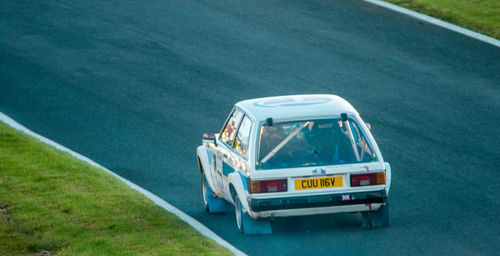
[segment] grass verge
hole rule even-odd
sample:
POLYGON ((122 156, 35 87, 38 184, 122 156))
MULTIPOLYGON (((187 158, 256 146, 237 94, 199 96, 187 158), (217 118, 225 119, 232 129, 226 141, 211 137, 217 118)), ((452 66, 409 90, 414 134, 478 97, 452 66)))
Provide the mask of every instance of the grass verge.
POLYGON ((468 29, 481 33, 500 40, 500 0, 384 0, 403 7, 447 21, 468 29))
POLYGON ((178 255, 231 255, 229 251, 202 235, 182 221, 153 203, 112 176, 81 161, 48 146, 0 122, 0 255, 178 255))

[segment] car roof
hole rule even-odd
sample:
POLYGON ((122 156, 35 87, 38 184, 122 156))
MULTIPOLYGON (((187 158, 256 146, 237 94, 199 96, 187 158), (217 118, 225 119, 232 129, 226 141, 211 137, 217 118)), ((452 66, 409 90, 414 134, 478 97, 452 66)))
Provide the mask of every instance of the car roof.
POLYGON ((351 104, 344 99, 336 95, 322 94, 305 94, 303 95, 290 95, 252 99, 241 101, 236 103, 236 107, 242 110, 253 119, 258 122, 264 121, 268 118, 272 118, 275 120, 286 120, 316 118, 325 117, 340 116, 341 113, 348 113, 358 115, 358 113, 351 104))

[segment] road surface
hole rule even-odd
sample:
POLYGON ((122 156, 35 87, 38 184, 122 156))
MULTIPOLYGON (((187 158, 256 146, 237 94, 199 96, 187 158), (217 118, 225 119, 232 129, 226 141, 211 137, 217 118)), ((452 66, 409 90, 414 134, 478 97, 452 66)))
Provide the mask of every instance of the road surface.
POLYGON ((108 1, 18 1, 0 2, 0 110, 34 131, 91 158, 120 175, 156 194, 201 222, 248 255, 446 255, 497 254, 500 249, 500 181, 500 49, 479 41, 361 1, 157 1, 112 0, 108 1), (273 234, 268 236, 246 236, 237 232, 233 213, 210 215, 203 211, 195 151, 204 132, 218 132, 234 103, 244 99, 266 96, 304 93, 326 93, 339 95, 351 102, 369 123, 385 158, 392 165, 391 208, 391 227, 366 231, 360 228, 360 215, 345 214, 277 219, 273 224, 273 234))

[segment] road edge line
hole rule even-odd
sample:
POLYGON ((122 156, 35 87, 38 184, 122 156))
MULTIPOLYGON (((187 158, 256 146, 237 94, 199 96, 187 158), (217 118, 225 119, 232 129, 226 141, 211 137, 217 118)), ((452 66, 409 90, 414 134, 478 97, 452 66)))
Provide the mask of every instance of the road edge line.
POLYGON ((175 215, 206 237, 214 241, 218 244, 226 248, 236 255, 241 256, 246 256, 246 254, 236 248, 198 221, 152 193, 115 173, 95 162, 87 157, 80 154, 32 131, 17 122, 8 116, 1 112, 0 113, 0 121, 15 129, 20 131, 58 150, 68 153, 74 157, 85 162, 110 174, 134 190, 142 194, 157 205, 169 212, 175 215))
POLYGON ((392 10, 396 12, 410 16, 417 19, 422 20, 440 27, 453 31, 472 38, 479 40, 497 47, 500 47, 500 40, 496 39, 480 33, 469 30, 459 26, 427 15, 398 6, 394 4, 379 0, 363 0, 363 1, 385 8, 392 10))

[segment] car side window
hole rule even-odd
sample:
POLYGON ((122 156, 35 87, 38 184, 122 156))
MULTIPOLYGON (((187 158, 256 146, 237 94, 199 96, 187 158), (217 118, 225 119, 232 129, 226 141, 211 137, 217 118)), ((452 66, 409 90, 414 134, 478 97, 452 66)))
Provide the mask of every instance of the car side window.
POLYGON ((238 132, 234 146, 235 150, 242 154, 243 156, 247 156, 248 143, 249 139, 251 125, 252 123, 250 119, 246 116, 245 116, 242 121, 240 127, 239 126, 238 132))
POLYGON ((242 112, 237 109, 236 109, 227 123, 222 132, 220 138, 223 142, 227 144, 232 148, 233 144, 237 130, 243 115, 242 112))

